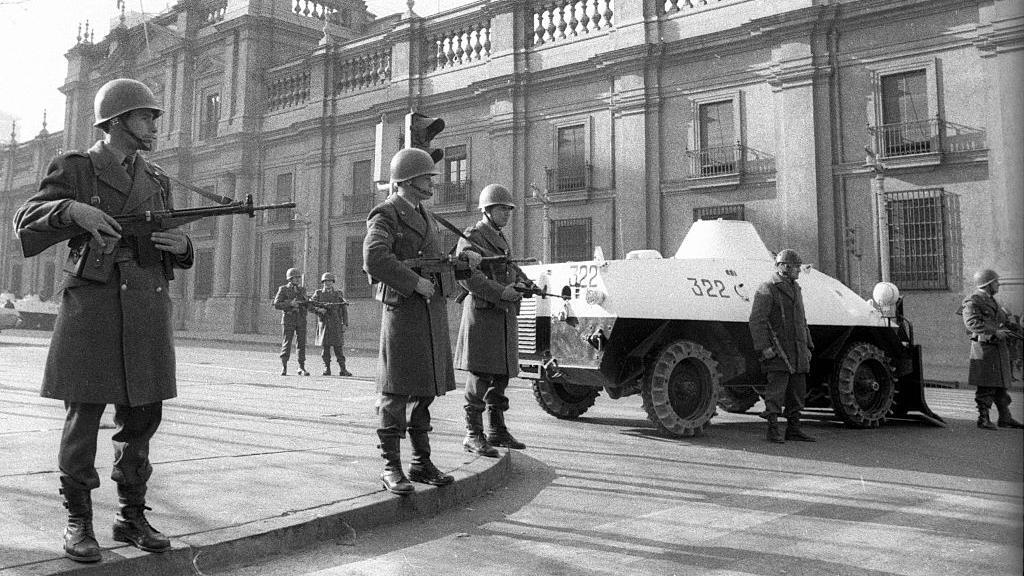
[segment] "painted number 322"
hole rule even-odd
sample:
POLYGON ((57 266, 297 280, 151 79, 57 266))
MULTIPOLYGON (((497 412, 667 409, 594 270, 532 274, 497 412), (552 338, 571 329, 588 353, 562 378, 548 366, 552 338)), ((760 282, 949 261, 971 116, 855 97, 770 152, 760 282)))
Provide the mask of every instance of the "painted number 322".
POLYGON ((723 282, 719 280, 712 280, 704 278, 698 278, 688 277, 687 280, 691 282, 691 289, 694 294, 698 296, 729 298, 729 295, 725 293, 726 288, 723 282))

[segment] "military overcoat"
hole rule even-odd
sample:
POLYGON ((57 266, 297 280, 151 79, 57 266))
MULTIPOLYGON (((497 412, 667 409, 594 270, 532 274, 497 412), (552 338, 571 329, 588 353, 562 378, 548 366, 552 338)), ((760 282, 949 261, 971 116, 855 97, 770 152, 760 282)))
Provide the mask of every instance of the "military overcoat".
MULTIPOLYGON (((749 327, 755 351, 759 352, 773 345, 771 335, 773 330, 792 365, 795 373, 808 373, 810 369, 810 362, 813 343, 807 323, 801 288, 797 282, 792 282, 776 272, 770 280, 761 284, 755 294, 749 319, 749 327)), ((788 371, 785 361, 778 355, 762 365, 764 371, 788 371)))
POLYGON ((393 195, 369 212, 363 248, 364 270, 377 283, 377 298, 383 303, 376 384, 379 392, 420 396, 438 396, 455 389, 455 383, 445 297, 438 291, 429 301, 414 291, 421 276, 403 261, 414 258, 437 258, 443 256, 435 220, 428 209, 419 210, 397 195, 393 195))
POLYGON ((337 304, 324 310, 314 310, 318 318, 317 334, 315 344, 319 346, 344 346, 344 333, 348 320, 347 302, 342 291, 335 289, 330 290, 318 289, 312 294, 311 301, 327 304, 337 304))
POLYGON ((978 289, 963 300, 962 316, 964 324, 971 336, 971 347, 969 357, 969 370, 968 381, 969 385, 1008 388, 1012 381, 1011 364, 1011 353, 1007 341, 996 337, 997 329, 1016 325, 1006 311, 1001 307, 993 296, 983 290, 978 289))
POLYGON ((286 328, 293 328, 305 330, 307 325, 307 307, 300 305, 309 300, 304 286, 296 286, 289 282, 279 287, 274 299, 273 304, 274 308, 282 311, 281 325, 286 328), (301 306, 293 307, 292 302, 294 301, 301 306))
MULTIPOLYGON (((516 280, 515 270, 506 264, 483 265, 478 269, 474 269, 471 278, 460 282, 469 293, 463 302, 463 307, 455 354, 455 368, 473 372, 514 376, 518 375, 518 334, 517 315, 519 311, 519 302, 503 301, 501 295, 506 286, 514 284, 516 280)), ((465 234, 473 243, 461 238, 456 251, 473 250, 484 257, 497 256, 511 257, 507 239, 484 217, 473 227, 466 230, 465 234)))
MULTIPOLYGON (((139 406, 176 397, 175 362, 171 301, 168 292, 168 275, 160 264, 143 268, 133 259, 119 259, 108 281, 92 281, 65 274, 60 305, 45 366, 41 396, 73 402, 117 404, 139 406)), ((71 200, 92 204, 112 215, 128 214, 173 208, 169 182, 161 170, 137 154, 133 179, 121 164, 119 154, 100 141, 86 152, 68 152, 52 161, 38 191, 21 206, 15 217, 15 226, 27 257, 37 253, 39 248, 70 239, 71 261, 90 236, 67 218, 65 211, 71 200)), ((190 268, 193 261, 192 241, 182 256, 167 255, 173 267, 190 268)))

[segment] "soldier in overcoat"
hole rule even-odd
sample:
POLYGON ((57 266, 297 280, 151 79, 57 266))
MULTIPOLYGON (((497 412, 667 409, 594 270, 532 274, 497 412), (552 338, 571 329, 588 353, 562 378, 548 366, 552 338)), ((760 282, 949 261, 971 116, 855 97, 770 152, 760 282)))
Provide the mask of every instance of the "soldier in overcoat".
POLYGON ((324 365, 323 375, 331 375, 331 351, 333 350, 339 365, 339 376, 353 376, 347 369, 344 353, 344 335, 345 329, 348 325, 348 303, 345 299, 342 291, 335 288, 336 277, 332 272, 325 272, 321 278, 321 287, 314 292, 310 299, 316 305, 313 309, 318 318, 318 323, 315 344, 322 347, 322 358, 324 365))
MULTIPOLYGON (((467 431, 463 444, 466 451, 493 457, 499 456, 494 446, 523 449, 525 444, 515 439, 507 429, 504 414, 509 408, 509 401, 505 393, 510 378, 518 373, 518 330, 517 317, 522 294, 515 289, 517 278, 513 265, 506 263, 480 265, 462 285, 468 292, 465 298, 456 347, 455 364, 458 369, 468 371, 465 392, 465 415, 467 431), (488 415, 488 434, 484 437, 482 415, 486 407, 488 415)), ((484 257, 503 256, 511 259, 511 250, 502 228, 508 224, 515 206, 511 193, 503 186, 492 184, 482 188, 478 205, 483 217, 472 227, 465 231, 466 238, 460 239, 456 252, 473 251, 484 257)))
POLYGON ((801 430, 800 418, 806 394, 806 377, 809 371, 813 343, 807 323, 801 288, 797 282, 802 263, 796 252, 785 248, 776 256, 776 269, 771 279, 760 286, 755 294, 749 319, 749 326, 754 348, 760 354, 767 381, 765 400, 766 409, 764 414, 768 421, 767 440, 781 444, 786 440, 816 441, 801 430), (779 432, 777 422, 780 413, 787 419, 785 438, 779 432))
POLYGON ((287 367, 291 352, 293 338, 294 339, 299 367, 298 376, 309 376, 305 366, 307 335, 307 315, 309 304, 309 299, 305 287, 301 285, 302 273, 298 268, 289 268, 286 273, 287 283, 278 288, 273 303, 274 308, 281 311, 282 341, 279 354, 282 365, 282 376, 287 376, 287 367))
POLYGON ((1020 428, 1024 426, 1013 418, 1009 409, 1011 399, 1007 391, 1012 381, 1009 340, 1015 333, 1020 335, 1021 327, 1008 312, 1001 307, 994 297, 1000 287, 998 273, 989 269, 981 269, 974 276, 976 290, 963 300, 962 319, 972 341, 969 359, 969 384, 977 387, 975 399, 979 414, 977 425, 983 429, 995 429, 999 427, 1020 428), (993 403, 997 406, 998 416, 997 424, 992 423, 989 414, 993 403))
POLYGON ((364 270, 377 285, 376 297, 383 305, 377 378, 380 450, 386 463, 381 478, 384 488, 394 493, 405 495, 415 491, 409 480, 436 485, 450 484, 454 478, 438 470, 431 460, 428 434, 431 429, 429 407, 435 398, 456 389, 448 329, 445 295, 435 288, 436 278, 426 278, 406 261, 417 258, 440 258, 444 256, 433 215, 422 203, 433 196, 431 177, 438 174, 430 154, 415 148, 399 150, 390 163, 390 180, 395 193, 369 212, 363 248, 364 270), (408 479, 403 473, 400 457, 400 439, 409 431, 413 455, 408 479), (407 420, 406 407, 411 409, 407 420))
POLYGON ((14 221, 26 258, 66 239, 70 249, 59 309, 44 371, 42 396, 64 401, 66 413, 58 460, 64 505, 69 517, 64 536, 65 555, 76 561, 91 562, 101 560, 92 525, 91 491, 101 484, 94 464, 98 429, 106 404, 115 404, 114 459, 111 478, 116 482, 120 508, 113 527, 113 538, 156 553, 169 549, 169 540, 150 525, 144 515, 146 484, 153 470, 149 460, 150 442, 161 421, 163 401, 176 396, 172 309, 168 288, 174 268, 191 268, 194 250, 186 234, 178 229, 152 233, 152 243, 163 255, 157 264, 140 264, 137 238, 119 236, 120 227, 111 216, 174 208, 167 176, 137 151, 151 149, 157 134, 155 121, 162 111, 148 87, 134 80, 118 79, 103 85, 95 96, 95 124, 107 135, 86 152, 68 152, 52 161, 37 193, 20 206, 14 221), (83 274, 83 267, 95 266, 100 272, 83 274))

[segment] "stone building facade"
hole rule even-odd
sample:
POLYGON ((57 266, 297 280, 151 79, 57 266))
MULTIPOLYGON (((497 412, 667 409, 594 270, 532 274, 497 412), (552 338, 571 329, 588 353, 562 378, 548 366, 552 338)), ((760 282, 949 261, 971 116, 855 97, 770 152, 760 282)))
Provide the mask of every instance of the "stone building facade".
MULTIPOLYGON (((548 261, 587 259, 597 245, 609 259, 637 248, 673 253, 694 219, 723 217, 750 219, 773 251, 789 246, 866 297, 883 276, 900 286, 928 357, 960 362, 964 340, 956 306, 976 267, 992 266, 1004 275, 1004 300, 1019 313, 1024 307, 1024 209, 1024 15, 1015 0, 482 0, 423 19, 411 12, 376 19, 360 0, 185 0, 141 25, 117 27, 101 41, 81 40, 68 52, 65 130, 8 147, 0 164, 0 217, 9 220, 58 149, 85 148, 100 135, 91 127, 91 98, 100 84, 123 74, 147 82, 166 109, 153 159, 178 178, 227 196, 253 195, 259 204, 295 200, 294 214, 211 219, 192 225, 198 264, 174 285, 178 327, 195 332, 275 333, 279 317, 268 304, 289 266, 303 267, 309 284, 327 270, 338 274, 350 300, 353 323, 365 333, 376 331, 379 313, 360 267, 366 212, 383 197, 373 180, 397 148, 404 115, 411 109, 446 120, 447 127, 432 143, 446 151, 433 208, 461 227, 475 222, 478 190, 492 181, 508 185, 520 206, 510 227, 515 253, 548 261)), ((23 261, 12 234, 0 235, 0 288, 53 294, 64 253, 23 261)), ((197 206, 202 198, 179 189, 178 198, 197 206)))

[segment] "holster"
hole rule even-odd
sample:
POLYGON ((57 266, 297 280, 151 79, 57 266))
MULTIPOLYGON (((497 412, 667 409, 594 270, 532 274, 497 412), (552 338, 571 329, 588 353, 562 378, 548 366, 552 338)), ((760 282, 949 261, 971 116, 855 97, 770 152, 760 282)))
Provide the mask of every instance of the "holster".
POLYGON ((64 270, 76 278, 105 283, 111 278, 116 262, 116 251, 106 255, 95 240, 91 239, 87 242, 82 243, 76 248, 72 249, 64 266, 64 270))

